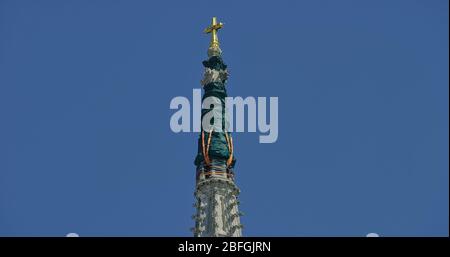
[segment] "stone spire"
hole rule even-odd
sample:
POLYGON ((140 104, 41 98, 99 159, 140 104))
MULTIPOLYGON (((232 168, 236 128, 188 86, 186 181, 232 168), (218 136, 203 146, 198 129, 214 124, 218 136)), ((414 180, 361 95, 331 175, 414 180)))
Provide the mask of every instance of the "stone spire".
MULTIPOLYGON (((191 229, 196 237, 238 237, 242 236, 240 218, 241 214, 238 209, 239 204, 238 197, 240 191, 234 181, 234 174, 233 169, 235 162, 233 151, 233 144, 231 133, 226 131, 225 102, 225 98, 227 95, 225 86, 228 76, 227 66, 222 59, 217 34, 217 30, 222 28, 223 24, 217 22, 214 16, 211 26, 204 30, 208 33, 212 34, 210 46, 208 50, 208 59, 202 62, 205 68, 203 80, 201 82, 204 89, 204 95, 202 101, 212 95, 222 107, 222 120, 221 124, 216 124, 208 131, 204 131, 202 127, 198 142, 198 152, 195 161, 196 169, 196 189, 194 194, 196 199, 194 206, 196 209, 196 214, 192 216, 195 221, 195 227, 191 229), (221 129, 216 129, 218 125, 221 129)), ((210 109, 202 109, 202 120, 206 113, 214 110, 210 109)))

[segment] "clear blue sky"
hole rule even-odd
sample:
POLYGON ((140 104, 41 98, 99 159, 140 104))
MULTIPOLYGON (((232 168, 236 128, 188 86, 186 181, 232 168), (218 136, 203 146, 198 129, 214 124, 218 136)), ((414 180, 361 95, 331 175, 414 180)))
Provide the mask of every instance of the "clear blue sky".
POLYGON ((197 133, 174 134, 170 129, 169 120, 174 111, 169 109, 169 101, 176 96, 191 97, 193 88, 199 88, 209 39, 202 31, 214 14, 226 24, 220 35, 224 58, 231 72, 227 92, 232 96, 279 96, 279 138, 275 144, 258 144, 258 133, 238 133, 234 134, 237 182, 241 189, 244 234, 248 236, 364 236, 371 231, 387 236, 447 236, 449 223, 448 100, 448 1, 189 1, 31 1, 2 1, 0 5, 0 236, 63 236, 71 231, 87 236, 190 236, 193 197, 197 133))

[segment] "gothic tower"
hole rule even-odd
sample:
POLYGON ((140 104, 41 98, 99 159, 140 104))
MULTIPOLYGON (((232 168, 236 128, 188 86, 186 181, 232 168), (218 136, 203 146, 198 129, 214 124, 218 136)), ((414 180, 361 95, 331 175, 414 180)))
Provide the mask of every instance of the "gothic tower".
POLYGON ((198 142, 198 153, 195 160, 196 170, 196 189, 194 194, 196 199, 194 206, 196 209, 196 214, 192 216, 195 221, 195 226, 192 230, 195 237, 238 237, 242 236, 240 218, 241 214, 238 209, 239 202, 238 199, 239 190, 234 181, 234 175, 233 168, 236 161, 233 154, 233 143, 231 135, 227 130, 227 124, 225 112, 225 98, 227 95, 225 86, 228 76, 227 65, 222 61, 221 51, 217 34, 218 30, 223 27, 223 23, 217 23, 216 17, 213 17, 211 26, 205 29, 205 33, 211 33, 211 41, 208 50, 208 59, 202 62, 205 68, 203 80, 201 82, 204 92, 202 99, 203 104, 205 104, 205 99, 212 99, 213 105, 202 107, 207 109, 202 109, 201 117, 203 122, 204 117, 210 112, 217 112, 218 108, 214 108, 217 104, 221 113, 213 118, 213 125, 206 129, 202 126, 198 142), (224 118, 215 120, 219 116, 224 118))

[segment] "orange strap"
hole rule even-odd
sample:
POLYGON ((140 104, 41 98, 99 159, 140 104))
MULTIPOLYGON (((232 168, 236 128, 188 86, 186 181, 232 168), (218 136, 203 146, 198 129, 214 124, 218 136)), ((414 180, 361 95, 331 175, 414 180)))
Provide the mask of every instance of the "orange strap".
POLYGON ((209 166, 210 164, 209 154, 209 150, 211 142, 212 134, 213 130, 211 129, 209 133, 208 140, 206 148, 205 147, 204 132, 202 129, 202 151, 206 165, 209 166))
POLYGON ((201 139, 202 137, 202 151, 205 163, 207 164, 205 165, 209 165, 209 159, 207 153, 206 155, 205 147, 204 132, 202 129, 201 139))
POLYGON ((209 151, 211 142, 213 129, 211 129, 209 133, 208 142, 206 152, 208 156, 208 160, 209 158, 209 151))
POLYGON ((227 166, 228 168, 231 164, 233 159, 233 144, 231 135, 228 136, 228 132, 225 132, 225 136, 227 143, 229 151, 229 157, 227 161, 227 166))
MULTIPOLYGON (((206 147, 205 146, 205 137, 203 129, 202 132, 201 137, 202 141, 202 151, 204 158, 205 163, 208 167, 210 165, 209 152, 212 136, 213 130, 211 129, 209 133, 208 139, 206 147)), ((228 135, 228 132, 224 132, 227 143, 227 144, 229 151, 229 157, 226 163, 228 168, 230 166, 233 160, 233 144, 231 135, 228 135)))

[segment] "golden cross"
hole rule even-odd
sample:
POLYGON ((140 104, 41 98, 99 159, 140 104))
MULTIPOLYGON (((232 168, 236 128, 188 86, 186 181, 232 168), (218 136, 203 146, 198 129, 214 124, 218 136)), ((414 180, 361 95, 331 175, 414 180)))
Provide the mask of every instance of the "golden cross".
POLYGON ((211 26, 210 26, 203 31, 206 33, 211 33, 212 35, 210 44, 210 48, 219 48, 219 42, 217 34, 217 31, 223 27, 223 23, 219 22, 218 24, 216 18, 217 17, 213 17, 211 26))

